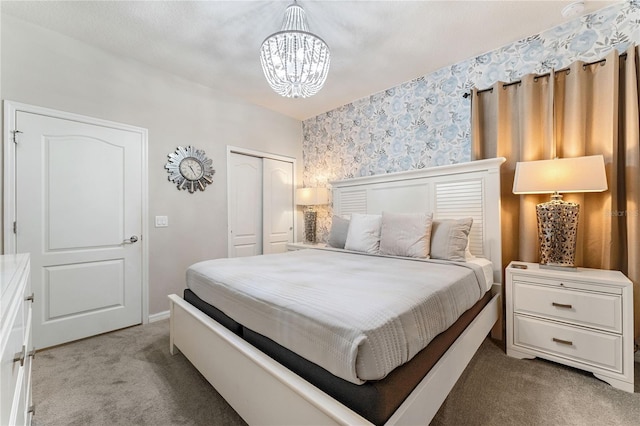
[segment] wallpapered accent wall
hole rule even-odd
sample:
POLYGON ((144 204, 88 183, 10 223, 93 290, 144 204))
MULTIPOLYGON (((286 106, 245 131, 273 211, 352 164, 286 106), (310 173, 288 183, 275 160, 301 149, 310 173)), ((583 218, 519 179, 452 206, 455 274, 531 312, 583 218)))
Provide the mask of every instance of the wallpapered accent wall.
MULTIPOLYGON (((381 174, 470 161, 470 100, 462 96, 473 87, 488 88, 498 81, 512 81, 530 73, 547 73, 551 68, 560 69, 577 60, 592 61, 602 58, 613 49, 623 52, 630 44, 640 43, 640 0, 633 0, 613 5, 601 10, 479 56, 455 64, 309 119, 303 122, 304 186, 324 186, 328 181, 369 175, 381 174)), ((330 219, 330 207, 318 211, 318 240, 326 241, 330 219)))

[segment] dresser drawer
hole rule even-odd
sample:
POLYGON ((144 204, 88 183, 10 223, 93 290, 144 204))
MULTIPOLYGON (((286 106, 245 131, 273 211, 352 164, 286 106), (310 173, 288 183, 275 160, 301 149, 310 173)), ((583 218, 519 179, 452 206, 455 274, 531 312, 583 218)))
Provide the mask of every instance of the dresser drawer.
POLYGON ((25 342, 24 304, 20 303, 17 311, 13 310, 14 317, 12 327, 7 330, 6 343, 2 351, 0 369, 0 425, 7 425, 13 423, 9 420, 12 412, 12 408, 18 387, 18 381, 21 376, 22 368, 19 361, 13 361, 17 354, 21 354, 26 352, 26 346, 23 352, 23 346, 25 342))
POLYGON ((622 333, 622 303, 621 296, 617 294, 588 292, 555 287, 544 286, 517 281, 513 285, 513 296, 514 312, 537 316, 541 316, 571 323, 618 333, 622 333))
POLYGON ((622 372, 622 336, 599 332, 561 324, 521 315, 515 315, 514 322, 514 345, 528 348, 592 366, 620 373, 622 372))
MULTIPOLYGON (((11 262, 9 266, 5 265, 0 262, 0 276, 2 279, 2 297, 0 301, 0 313, 2 314, 0 324, 3 329, 11 326, 7 323, 12 319, 7 315, 11 309, 12 304, 18 299, 21 299, 26 290, 23 288, 29 286, 29 263, 28 258, 23 259, 19 259, 15 256, 11 256, 16 259, 15 263, 19 267, 12 271, 11 262), (9 276, 10 280, 7 279, 9 276)), ((0 256, 2 258, 8 256, 0 256)))

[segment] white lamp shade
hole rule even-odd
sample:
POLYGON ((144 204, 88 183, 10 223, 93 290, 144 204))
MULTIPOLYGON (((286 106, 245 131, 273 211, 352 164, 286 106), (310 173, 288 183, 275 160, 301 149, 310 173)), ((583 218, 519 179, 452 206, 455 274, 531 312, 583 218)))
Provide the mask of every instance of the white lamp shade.
POLYGON ((296 204, 305 206, 318 205, 324 205, 328 204, 329 200, 329 193, 327 188, 297 188, 296 191, 296 204))
POLYGON ((608 190, 605 170, 604 159, 602 155, 523 162, 517 162, 513 188, 513 194, 573 193, 584 192, 602 192, 608 190))

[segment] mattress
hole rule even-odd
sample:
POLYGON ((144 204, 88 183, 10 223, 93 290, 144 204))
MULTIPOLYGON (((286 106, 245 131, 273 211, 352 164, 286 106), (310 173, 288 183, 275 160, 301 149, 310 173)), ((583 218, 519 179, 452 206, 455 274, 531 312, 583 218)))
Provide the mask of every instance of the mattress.
POLYGON ((382 379, 394 369, 410 360, 436 336, 450 326, 485 294, 487 286, 482 266, 468 262, 455 262, 414 260, 317 250, 302 250, 282 254, 207 261, 192 265, 187 272, 187 286, 202 300, 214 306, 235 321, 325 369, 336 376, 355 384, 382 379))
POLYGON ((472 259, 467 260, 467 264, 473 264, 479 266, 482 270, 486 286, 486 291, 490 291, 493 284, 493 264, 489 259, 477 257, 472 259))

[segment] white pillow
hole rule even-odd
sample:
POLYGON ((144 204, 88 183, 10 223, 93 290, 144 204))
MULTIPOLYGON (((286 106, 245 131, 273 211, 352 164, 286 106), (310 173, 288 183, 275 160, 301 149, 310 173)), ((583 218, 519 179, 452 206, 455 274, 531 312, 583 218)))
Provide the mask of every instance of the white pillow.
POLYGON ((351 217, 344 249, 375 254, 379 252, 381 225, 382 219, 382 215, 377 215, 361 214, 353 213, 351 217))
POLYGON ((433 221, 431 235, 431 248, 430 250, 431 258, 458 261, 466 261, 466 249, 468 242, 468 238, 473 221, 471 217, 456 220, 452 219, 439 220, 437 219, 433 221))
POLYGON ((432 219, 432 213, 406 214, 396 214, 383 212, 380 241, 380 254, 409 257, 422 258, 428 258, 430 251, 430 239, 432 219))

